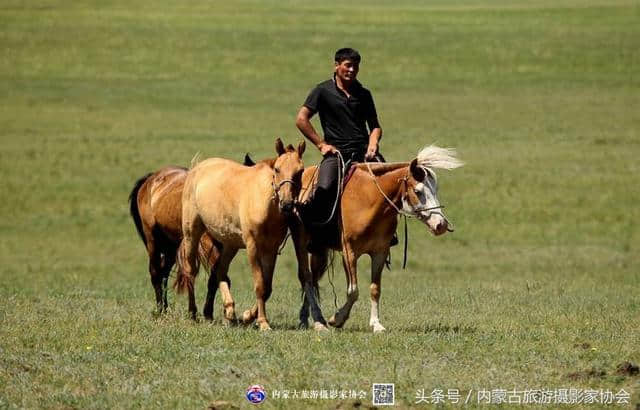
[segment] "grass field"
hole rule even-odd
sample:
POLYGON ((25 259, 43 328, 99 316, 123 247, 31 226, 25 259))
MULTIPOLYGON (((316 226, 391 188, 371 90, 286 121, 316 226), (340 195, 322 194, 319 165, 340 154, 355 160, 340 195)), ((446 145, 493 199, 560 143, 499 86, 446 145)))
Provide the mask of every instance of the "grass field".
MULTIPOLYGON (((2 0, 0 12, 0 408, 205 408, 216 401, 249 408, 243 394, 250 384, 263 384, 268 391, 365 390, 365 399, 266 399, 263 408, 345 408, 371 405, 371 383, 394 382, 398 407, 428 407, 417 400, 418 390, 458 389, 464 398, 471 390, 473 407, 481 390, 574 389, 630 393, 628 408, 640 404, 640 377, 615 371, 622 362, 640 363, 640 6, 637 0, 494 0, 334 2, 254 1, 104 1, 2 0), (188 165, 195 153, 239 159, 248 151, 256 158, 271 156, 276 135, 291 143, 301 140, 293 120, 308 91, 331 74, 333 52, 346 44, 364 54, 359 79, 373 91, 384 132, 382 151, 389 161, 409 160, 427 143, 456 147, 467 166, 451 172, 440 171, 440 199, 458 230, 438 239, 411 220, 408 269, 401 270, 402 246, 394 248, 392 270, 383 272, 381 320, 389 332, 379 335, 370 333, 367 260, 360 265, 360 297, 345 328, 325 334, 295 330, 300 296, 290 243, 278 261, 273 295, 267 306, 274 332, 263 334, 251 328, 223 328, 217 304, 214 323, 189 321, 185 298, 170 294, 171 311, 156 320, 145 251, 128 215, 127 197, 136 178, 168 164, 188 165)), ((254 301, 245 253, 241 251, 231 268, 234 295, 240 312, 254 301)), ((326 277, 321 284, 324 315, 334 313, 333 293, 326 277)), ((337 262, 333 282, 341 305, 345 298, 345 279, 337 262)), ((206 275, 201 274, 195 287, 201 310, 206 275)), ((318 163, 320 154, 308 148, 305 164, 318 163)))

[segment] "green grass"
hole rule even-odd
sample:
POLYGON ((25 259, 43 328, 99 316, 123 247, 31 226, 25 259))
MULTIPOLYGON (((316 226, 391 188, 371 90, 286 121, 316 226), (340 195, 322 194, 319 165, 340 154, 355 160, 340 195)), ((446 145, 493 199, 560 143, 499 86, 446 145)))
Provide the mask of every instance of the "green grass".
MULTIPOLYGON (((640 6, 637 1, 513 0, 322 2, 71 1, 3 1, 0 10, 0 408, 202 408, 219 399, 246 408, 243 392, 256 382, 270 390, 366 390, 369 406, 371 382, 396 382, 397 404, 414 406, 418 389, 506 390, 578 388, 630 392, 632 406, 640 401, 638 376, 616 375, 616 366, 623 361, 640 362, 640 228, 640 74, 640 6), (218 305, 214 324, 188 321, 186 299, 171 294, 172 311, 162 319, 152 319, 153 301, 145 253, 128 214, 127 196, 137 177, 168 164, 188 165, 195 153, 241 159, 247 150, 256 158, 271 156, 276 135, 291 143, 301 138, 294 125, 294 117, 310 88, 330 75, 334 50, 348 44, 364 54, 360 78, 374 93, 384 132, 382 151, 389 160, 407 160, 428 143, 457 147, 467 166, 452 172, 439 172, 440 196, 457 232, 435 239, 418 222, 410 221, 409 267, 401 271, 401 247, 394 248, 392 270, 383 274, 381 320, 389 332, 373 336, 368 327, 368 261, 360 265, 360 299, 344 329, 326 334, 295 330, 300 297, 290 243, 279 260, 272 298, 267 305, 274 332, 263 334, 251 329, 222 327, 218 305)), ((254 301, 246 256, 241 251, 231 268, 234 295, 240 312, 254 301)), ((355 401, 270 399, 262 406, 284 408, 353 406, 355 401)), ((321 284, 324 315, 333 313, 333 293, 326 277, 321 284)), ((345 300, 345 280, 337 262, 334 282, 339 304, 345 300)), ((202 273, 196 288, 200 310, 206 283, 202 273)), ((305 163, 317 163, 320 154, 309 148, 305 163)))

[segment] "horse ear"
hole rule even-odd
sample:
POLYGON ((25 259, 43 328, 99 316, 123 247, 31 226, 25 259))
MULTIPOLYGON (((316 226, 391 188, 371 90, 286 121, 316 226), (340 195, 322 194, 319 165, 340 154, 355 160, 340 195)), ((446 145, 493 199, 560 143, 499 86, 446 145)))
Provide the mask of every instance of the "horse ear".
POLYGON ((276 151, 279 156, 282 155, 286 152, 282 141, 279 137, 278 139, 277 137, 275 145, 276 151))
POLYGON ((424 169, 423 169, 419 166, 418 165, 417 159, 415 159, 411 162, 410 167, 410 171, 413 177, 416 181, 423 181, 426 177, 424 169))
POLYGON ((298 154, 301 158, 306 148, 306 144, 304 140, 298 145, 297 149, 298 153, 298 154))
POLYGON ((252 166, 256 165, 256 164, 252 159, 249 154, 250 153, 246 153, 244 159, 243 165, 248 166, 252 166))

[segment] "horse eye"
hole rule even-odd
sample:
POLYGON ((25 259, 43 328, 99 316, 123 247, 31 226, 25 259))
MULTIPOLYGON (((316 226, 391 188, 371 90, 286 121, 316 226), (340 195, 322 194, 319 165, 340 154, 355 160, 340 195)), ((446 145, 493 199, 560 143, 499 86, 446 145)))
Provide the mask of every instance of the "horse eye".
POLYGON ((277 167, 275 167, 274 170, 277 174, 278 173, 280 172, 280 169, 277 167))

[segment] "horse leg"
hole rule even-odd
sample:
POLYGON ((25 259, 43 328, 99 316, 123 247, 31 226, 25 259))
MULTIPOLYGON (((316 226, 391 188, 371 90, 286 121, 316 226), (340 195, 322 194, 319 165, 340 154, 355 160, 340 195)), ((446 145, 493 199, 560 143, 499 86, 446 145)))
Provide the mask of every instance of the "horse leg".
POLYGON ((155 292, 156 300, 156 313, 159 314, 163 313, 162 284, 162 278, 161 253, 152 240, 147 245, 149 256, 149 267, 150 279, 155 292))
MULTIPOLYGON (((252 321, 254 308, 256 311, 257 317, 257 322, 260 330, 270 330, 270 327, 266 317, 265 304, 265 297, 267 289, 265 282, 265 279, 267 275, 264 271, 264 256, 261 257, 261 253, 254 239, 250 237, 246 242, 246 246, 249 263, 252 269, 253 275, 254 289, 256 296, 256 305, 253 309, 243 312, 243 321, 246 325, 252 321)), ((269 288, 270 286, 270 278, 268 278, 269 282, 269 288)), ((270 277, 272 274, 272 270, 269 275, 270 277)))
POLYGON ((162 266, 161 274, 162 278, 162 283, 161 287, 162 291, 162 301, 163 311, 166 311, 168 307, 167 293, 168 291, 168 280, 171 270, 175 264, 176 258, 176 254, 177 250, 175 246, 165 249, 164 256, 164 260, 162 266))
POLYGON ((381 288, 381 276, 388 253, 388 249, 387 252, 376 253, 371 256, 371 283, 370 287, 371 307, 370 320, 369 324, 373 329, 374 333, 382 332, 386 330, 380 323, 379 318, 379 303, 381 288))
POLYGON ((272 253, 268 252, 265 254, 269 256, 264 256, 260 258, 260 263, 262 272, 263 292, 263 302, 264 306, 263 310, 264 314, 264 320, 260 320, 260 301, 256 302, 251 309, 247 310, 243 313, 243 323, 248 324, 252 323, 256 318, 261 330, 270 330, 266 316, 266 303, 270 297, 272 292, 272 282, 275 265, 275 261, 277 254, 277 250, 272 253), (266 329, 263 323, 266 323, 267 328, 266 329))
POLYGON ((298 277, 300 284, 303 298, 303 302, 300 309, 299 314, 299 320, 298 329, 307 329, 309 325, 308 323, 309 313, 309 304, 307 296, 307 292, 305 288, 305 280, 304 276, 302 276, 300 270, 298 273, 298 277))
POLYGON ((326 322, 322 314, 317 298, 317 282, 314 281, 313 274, 309 267, 309 256, 305 246, 309 242, 308 235, 304 232, 303 227, 300 221, 296 221, 291 224, 290 229, 298 263, 298 276, 303 294, 303 303, 300 310, 299 319, 299 328, 308 328, 309 307, 311 310, 314 322, 313 328, 317 330, 326 330, 326 322))
POLYGON ((257 303, 253 303, 255 304, 249 309, 244 311, 242 315, 242 322, 244 325, 248 325, 254 322, 257 317, 258 313, 258 307, 257 303))
POLYGON ((204 306, 203 307, 203 315, 206 320, 213 321, 213 306, 218 286, 219 285, 216 273, 219 262, 219 258, 211 268, 207 287, 207 293, 204 306))
POLYGON ((327 330, 326 323, 319 305, 319 287, 318 283, 327 268, 328 262, 328 253, 327 249, 322 251, 311 255, 311 262, 310 264, 312 276, 311 282, 307 282, 305 290, 305 296, 309 305, 314 322, 314 329, 320 331, 327 330))
POLYGON ((189 212, 183 212, 183 239, 180 246, 181 258, 181 271, 179 280, 183 283, 181 288, 186 287, 188 291, 189 311, 193 320, 196 320, 197 314, 197 308, 195 300, 195 290, 194 292, 195 278, 199 267, 197 261, 198 248, 201 237, 205 230, 204 225, 198 216, 189 212))
POLYGON ((357 257, 354 252, 345 246, 343 249, 343 265, 347 281, 347 299, 345 303, 329 320, 329 324, 338 328, 342 327, 348 318, 352 307, 357 300, 359 295, 357 281, 357 257))
POLYGON ((223 304, 223 320, 225 324, 235 324, 237 321, 235 311, 235 303, 230 291, 231 283, 230 279, 228 275, 228 270, 231 262, 237 253, 238 249, 228 249, 224 248, 220 256, 218 265, 216 271, 216 279, 219 286, 223 304))

